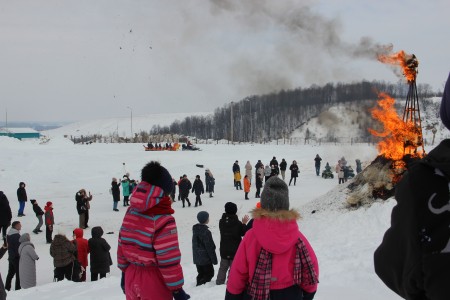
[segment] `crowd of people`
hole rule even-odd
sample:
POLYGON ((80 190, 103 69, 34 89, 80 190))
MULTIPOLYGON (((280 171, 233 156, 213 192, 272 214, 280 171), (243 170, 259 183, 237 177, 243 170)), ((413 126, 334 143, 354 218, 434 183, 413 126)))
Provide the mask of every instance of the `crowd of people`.
MULTIPOLYGON (((253 219, 246 215, 240 221, 237 216, 237 205, 232 202, 225 203, 224 212, 219 221, 220 237, 220 265, 216 280, 216 285, 227 284, 225 299, 285 299, 312 299, 317 289, 319 274, 318 262, 313 249, 306 238, 298 229, 297 221, 300 216, 296 210, 290 209, 288 187, 284 181, 275 175, 266 181, 264 189, 261 193, 260 204, 252 212, 253 219)), ((174 188, 173 178, 167 170, 157 162, 152 161, 143 167, 141 175, 142 180, 131 195, 130 206, 126 213, 119 233, 117 259, 118 266, 122 271, 122 288, 128 299, 141 299, 157 294, 160 299, 170 299, 183 300, 191 298, 183 289, 184 281, 176 224, 171 196, 174 188)), ((214 279, 214 266, 219 263, 216 253, 216 244, 209 228, 210 214, 204 210, 197 213, 197 223, 192 228, 192 249, 193 261, 197 269, 196 286, 202 285, 214 279)))

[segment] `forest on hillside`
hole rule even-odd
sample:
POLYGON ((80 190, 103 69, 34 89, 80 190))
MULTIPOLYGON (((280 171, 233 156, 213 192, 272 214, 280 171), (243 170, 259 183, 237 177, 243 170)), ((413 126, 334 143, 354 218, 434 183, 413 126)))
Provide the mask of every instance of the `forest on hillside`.
MULTIPOLYGON (((335 84, 329 83, 323 86, 314 85, 308 88, 299 88, 291 90, 284 90, 264 95, 255 95, 247 97, 237 102, 233 102, 216 109, 212 115, 206 116, 196 116, 188 117, 181 121, 176 121, 168 126, 155 126, 148 132, 137 133, 135 137, 142 137, 145 142, 144 136, 173 135, 181 135, 195 137, 199 139, 226 140, 234 142, 262 142, 276 139, 285 138, 294 130, 306 122, 311 118, 319 116, 320 113, 337 104, 344 105, 349 104, 353 105, 361 103, 363 117, 359 119, 362 135, 358 141, 369 140, 371 137, 366 128, 377 126, 372 119, 367 108, 367 102, 377 101, 379 92, 384 92, 397 99, 405 99, 408 91, 408 84, 401 82, 395 84, 378 81, 364 81, 349 84, 339 83, 335 84)), ((418 84, 417 89, 419 100, 431 97, 436 95, 429 84, 418 84)), ((330 141, 335 142, 337 138, 330 134, 325 142, 330 141)))

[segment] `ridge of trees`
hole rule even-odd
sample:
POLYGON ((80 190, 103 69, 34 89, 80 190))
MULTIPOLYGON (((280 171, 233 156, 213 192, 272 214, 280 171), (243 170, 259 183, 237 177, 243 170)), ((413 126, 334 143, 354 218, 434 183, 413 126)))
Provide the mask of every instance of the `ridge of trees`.
MULTIPOLYGON (((298 88, 291 90, 282 90, 268 94, 249 96, 235 103, 232 102, 216 109, 212 115, 206 116, 193 116, 187 117, 182 121, 176 121, 168 126, 154 126, 147 134, 152 135, 173 134, 191 136, 201 139, 210 139, 217 140, 224 139, 236 142, 259 142, 286 137, 290 133, 311 118, 317 116, 330 107, 339 103, 356 102, 378 99, 378 92, 384 92, 395 98, 406 98, 408 87, 406 83, 400 82, 394 84, 381 81, 363 81, 351 83, 328 83, 323 86, 313 85, 308 88, 298 88)), ((418 84, 417 89, 419 98, 428 98, 436 95, 428 84, 418 84)), ((369 122, 365 122, 367 126, 374 125, 369 122)))

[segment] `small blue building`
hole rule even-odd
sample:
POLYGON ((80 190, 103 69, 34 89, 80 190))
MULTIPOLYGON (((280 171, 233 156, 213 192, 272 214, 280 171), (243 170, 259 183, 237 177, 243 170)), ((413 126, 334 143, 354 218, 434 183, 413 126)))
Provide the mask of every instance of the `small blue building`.
POLYGON ((6 136, 16 138, 20 140, 24 139, 33 138, 40 138, 40 133, 37 131, 31 128, 0 128, 0 136, 6 136))

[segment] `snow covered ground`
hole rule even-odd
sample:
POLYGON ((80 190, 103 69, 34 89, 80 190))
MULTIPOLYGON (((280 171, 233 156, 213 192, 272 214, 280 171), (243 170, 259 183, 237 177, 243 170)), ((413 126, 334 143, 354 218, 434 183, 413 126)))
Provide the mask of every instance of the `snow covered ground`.
MULTIPOLYGON (((78 223, 74 197, 79 189, 84 188, 93 194, 90 216, 90 227, 102 226, 105 233, 104 237, 112 247, 111 254, 114 262, 111 273, 106 278, 96 282, 76 283, 65 281, 54 283, 52 259, 43 234, 30 234, 40 259, 37 263, 37 288, 8 292, 8 299, 85 299, 125 299, 119 286, 120 272, 116 265, 117 235, 125 210, 122 206, 119 212, 112 211, 112 197, 109 192, 111 177, 122 177, 125 171, 130 172, 132 178, 139 179, 141 168, 150 160, 159 160, 176 179, 184 173, 192 180, 198 173, 204 181, 204 169, 198 168, 197 163, 210 168, 216 179, 214 199, 203 195, 203 206, 199 208, 182 208, 180 202, 174 202, 175 216, 178 225, 186 292, 194 299, 223 299, 226 286, 216 286, 214 282, 195 288, 196 269, 192 261, 191 238, 198 211, 207 210, 210 215, 210 227, 218 250, 220 239, 218 224, 226 202, 231 201, 237 204, 239 217, 248 213, 256 204, 253 186, 249 202, 244 199, 244 192, 234 190, 231 167, 235 160, 239 160, 242 170, 247 160, 254 166, 259 158, 266 164, 275 156, 280 162, 283 157, 289 164, 296 159, 301 171, 296 186, 290 186, 290 206, 299 209, 303 217, 299 222, 300 229, 308 238, 316 252, 320 266, 320 283, 315 300, 342 299, 353 300, 400 299, 383 284, 374 273, 373 254, 390 222, 390 212, 395 203, 393 199, 375 202, 371 207, 352 210, 345 208, 346 190, 344 185, 338 185, 338 179, 323 179, 315 175, 313 159, 317 153, 323 158, 323 165, 328 161, 332 167, 343 155, 355 169, 355 159, 360 158, 365 166, 376 157, 377 152, 374 146, 364 144, 352 145, 226 145, 218 144, 198 145, 203 151, 153 152, 144 152, 141 144, 106 144, 74 145, 66 139, 54 137, 46 144, 41 144, 37 141, 20 141, 0 136, 0 188, 7 196, 13 211, 13 221, 17 219, 18 202, 16 196, 16 190, 20 181, 26 182, 29 199, 36 198, 42 208, 47 200, 54 202, 55 232, 64 232, 69 237, 78 223)), ((26 217, 19 218, 23 225, 22 233, 31 232, 37 222, 28 201, 25 210, 26 217)), ((7 272, 7 257, 0 260, 0 270, 4 280, 7 272)), ((91 231, 87 229, 84 236, 90 239, 91 231)))

